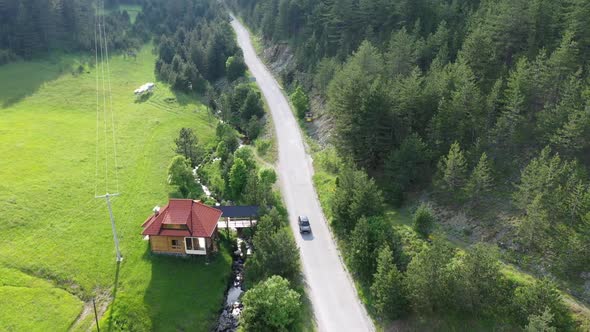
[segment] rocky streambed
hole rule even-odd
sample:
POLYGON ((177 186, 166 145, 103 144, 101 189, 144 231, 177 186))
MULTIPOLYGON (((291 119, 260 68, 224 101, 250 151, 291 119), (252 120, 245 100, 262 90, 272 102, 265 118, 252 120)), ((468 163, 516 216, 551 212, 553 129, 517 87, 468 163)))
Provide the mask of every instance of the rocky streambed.
POLYGON ((224 306, 214 331, 219 332, 233 332, 237 331, 240 316, 243 309, 243 305, 239 299, 244 291, 243 287, 244 275, 244 263, 247 255, 250 249, 246 249, 246 252, 242 252, 242 248, 248 248, 240 244, 245 240, 238 238, 237 243, 237 250, 233 253, 232 274, 231 282, 229 283, 224 304, 224 306))

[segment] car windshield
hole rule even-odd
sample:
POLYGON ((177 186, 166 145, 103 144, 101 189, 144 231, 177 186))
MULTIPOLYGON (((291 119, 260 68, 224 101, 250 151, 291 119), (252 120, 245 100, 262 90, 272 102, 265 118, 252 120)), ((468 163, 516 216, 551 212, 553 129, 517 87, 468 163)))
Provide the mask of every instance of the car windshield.
POLYGON ((309 222, 306 220, 302 220, 302 225, 305 226, 309 226, 309 222))

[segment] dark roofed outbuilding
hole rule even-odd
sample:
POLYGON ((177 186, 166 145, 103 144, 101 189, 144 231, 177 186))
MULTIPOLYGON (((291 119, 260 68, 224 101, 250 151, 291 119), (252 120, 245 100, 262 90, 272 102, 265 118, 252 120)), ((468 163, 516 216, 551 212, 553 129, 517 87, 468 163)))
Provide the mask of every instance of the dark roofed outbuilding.
POLYGON ((216 209, 222 211, 222 217, 237 218, 246 218, 251 217, 253 218, 258 216, 259 208, 258 206, 217 206, 216 209))

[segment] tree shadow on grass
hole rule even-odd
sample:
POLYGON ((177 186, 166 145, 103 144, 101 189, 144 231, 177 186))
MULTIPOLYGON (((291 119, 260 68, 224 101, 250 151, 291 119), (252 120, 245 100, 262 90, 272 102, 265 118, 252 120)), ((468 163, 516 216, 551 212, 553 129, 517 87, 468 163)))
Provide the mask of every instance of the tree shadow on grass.
POLYGON ((139 103, 137 104, 143 103, 148 101, 153 94, 151 91, 150 93, 146 93, 136 96, 134 103, 139 103))
POLYGON ((202 94, 195 92, 187 93, 173 89, 172 88, 172 92, 175 98, 177 103, 182 106, 185 106, 192 103, 207 105, 207 98, 202 94))
MULTIPOLYGON (((63 74, 72 72, 76 60, 72 57, 54 57, 52 58, 41 59, 37 61, 19 61, 0 66, 0 86, 3 86, 0 90, 0 108, 7 108, 36 93, 44 84, 55 80, 63 74)), ((85 70, 79 75, 86 75, 85 70)))
POLYGON ((210 257, 182 257, 151 254, 148 248, 144 258, 150 263, 152 268, 151 279, 144 296, 144 302, 147 306, 148 314, 152 322, 152 330, 169 330, 182 331, 209 330, 216 320, 219 309, 222 305, 224 295, 231 271, 231 258, 226 249, 210 257))

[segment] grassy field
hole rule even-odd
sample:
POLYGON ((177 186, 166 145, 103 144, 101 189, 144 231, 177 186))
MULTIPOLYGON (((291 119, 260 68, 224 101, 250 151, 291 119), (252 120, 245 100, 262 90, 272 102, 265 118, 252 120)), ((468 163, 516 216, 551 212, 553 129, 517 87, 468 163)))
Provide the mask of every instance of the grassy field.
POLYGON ((44 331, 87 330, 94 320, 87 307, 91 297, 97 297, 99 310, 103 311, 112 303, 101 321, 113 329, 130 329, 129 323, 137 323, 138 329, 207 331, 220 306, 230 269, 231 259, 226 250, 210 261, 151 256, 147 242, 142 240, 140 226, 155 205, 167 203, 166 169, 173 154, 173 140, 181 127, 193 127, 202 143, 212 141, 216 123, 198 101, 182 95, 175 95, 163 84, 158 84, 154 95, 146 102, 136 103, 132 90, 146 82, 154 81, 154 57, 150 47, 144 47, 135 61, 117 56, 111 59, 113 102, 116 113, 120 191, 122 196, 114 198, 113 205, 124 261, 117 267, 108 213, 104 200, 95 199, 96 90, 95 71, 87 66, 84 74, 73 74, 71 69, 86 61, 74 56, 11 64, 0 67, 0 166, 0 331, 44 331))

